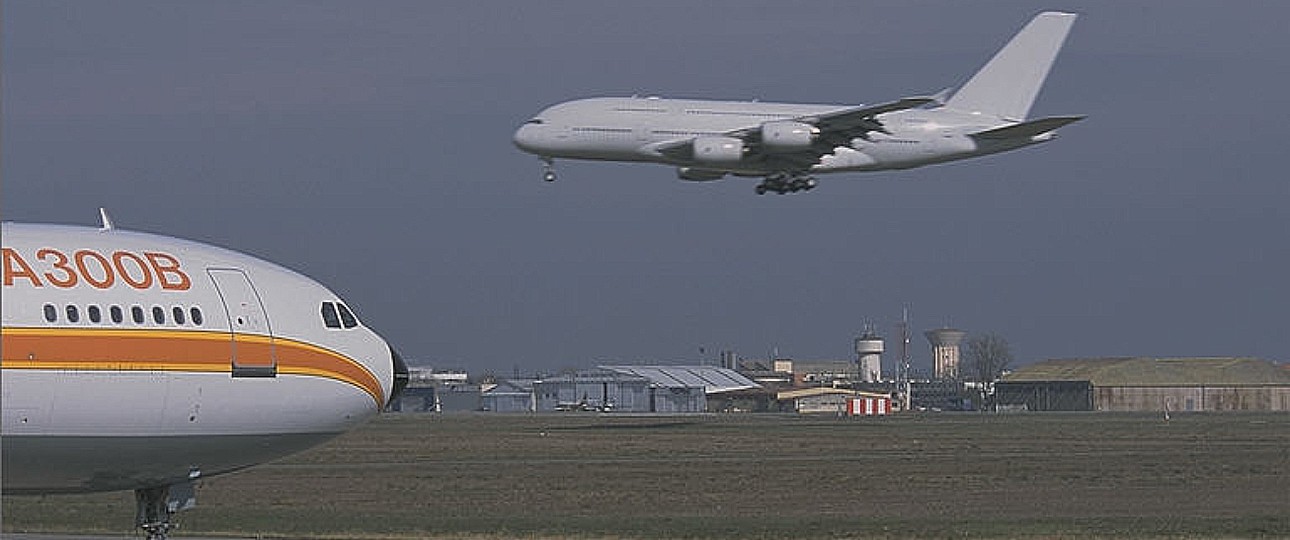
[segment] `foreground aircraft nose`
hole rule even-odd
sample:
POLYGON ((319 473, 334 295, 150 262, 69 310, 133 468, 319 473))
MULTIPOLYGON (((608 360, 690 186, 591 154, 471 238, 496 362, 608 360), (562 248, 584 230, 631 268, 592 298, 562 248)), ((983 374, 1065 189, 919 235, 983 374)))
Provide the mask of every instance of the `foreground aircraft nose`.
POLYGON ((390 395, 386 405, 387 407, 400 397, 400 396, 409 383, 409 371, 406 364, 398 353, 391 346, 390 351, 393 370, 393 380, 390 395))

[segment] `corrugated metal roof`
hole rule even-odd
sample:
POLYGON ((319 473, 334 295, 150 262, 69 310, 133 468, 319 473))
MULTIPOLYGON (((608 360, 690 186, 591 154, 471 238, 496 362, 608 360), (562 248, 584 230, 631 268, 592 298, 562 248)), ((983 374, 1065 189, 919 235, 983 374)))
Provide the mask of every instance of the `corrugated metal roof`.
POLYGON ((703 387, 708 394, 756 388, 760 387, 757 383, 730 369, 710 366, 616 366, 598 366, 602 369, 648 378, 655 385, 667 387, 703 387))
POLYGON ((1290 372, 1269 361, 1250 358, 1158 358, 1131 357, 1123 358, 1067 359, 1045 361, 1023 367, 1005 377, 1004 381, 1090 381, 1096 386, 1108 387, 1125 386, 1174 386, 1290 384, 1290 372))
POLYGON ((890 398, 890 394, 877 393, 843 388, 821 387, 809 387, 783 391, 776 394, 776 399, 780 400, 797 399, 805 397, 810 397, 833 394, 844 395, 850 395, 856 397, 879 398, 890 398))

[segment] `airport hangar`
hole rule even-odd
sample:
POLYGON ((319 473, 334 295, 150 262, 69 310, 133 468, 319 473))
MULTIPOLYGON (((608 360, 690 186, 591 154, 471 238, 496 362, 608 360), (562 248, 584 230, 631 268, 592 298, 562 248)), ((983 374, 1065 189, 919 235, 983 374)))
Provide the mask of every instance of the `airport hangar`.
POLYGON ((996 402, 1001 410, 1060 411, 1290 411, 1290 365, 1282 366, 1264 360, 1248 358, 1161 358, 1128 357, 1112 358, 1050 360, 1023 367, 1005 377, 995 385, 996 402))
POLYGON ((504 381, 481 393, 481 409, 495 412, 548 412, 566 410, 587 410, 644 413, 686 413, 707 412, 710 399, 759 388, 758 384, 731 369, 708 366, 639 366, 607 365, 542 379, 504 381))

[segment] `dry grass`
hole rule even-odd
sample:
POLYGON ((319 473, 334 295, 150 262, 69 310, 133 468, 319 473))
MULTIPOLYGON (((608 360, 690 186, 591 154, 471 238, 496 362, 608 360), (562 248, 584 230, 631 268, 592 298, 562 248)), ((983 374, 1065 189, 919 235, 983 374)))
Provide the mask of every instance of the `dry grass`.
MULTIPOLYGON (((635 417, 579 415, 505 416, 481 415, 388 415, 325 446, 275 464, 205 481, 199 492, 199 508, 180 515, 185 532, 289 537, 450 538, 553 537, 610 538, 1125 537, 1290 537, 1290 415, 1177 415, 1168 424, 1155 415, 1070 414, 1005 416, 954 414, 857 419, 762 415, 635 417)), ((129 492, 88 496, 4 499, 4 530, 128 530, 133 510, 129 492)))

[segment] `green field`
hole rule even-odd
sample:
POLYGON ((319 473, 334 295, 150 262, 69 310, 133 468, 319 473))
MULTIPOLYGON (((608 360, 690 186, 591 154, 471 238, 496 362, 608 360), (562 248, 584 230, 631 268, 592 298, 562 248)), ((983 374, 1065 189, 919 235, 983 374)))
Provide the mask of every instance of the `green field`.
MULTIPOLYGON (((1186 538, 1290 537, 1290 414, 1177 414, 1167 423, 1158 415, 1068 414, 928 414, 869 419, 759 415, 636 417, 571 414, 563 415, 387 415, 327 445, 280 462, 229 476, 206 479, 198 491, 199 507, 179 515, 181 533, 303 538, 538 538, 869 538, 873 537, 1060 538, 1155 537, 1186 538)), ((134 502, 130 492, 97 495, 3 498, 4 531, 64 531, 129 532, 134 502)))

